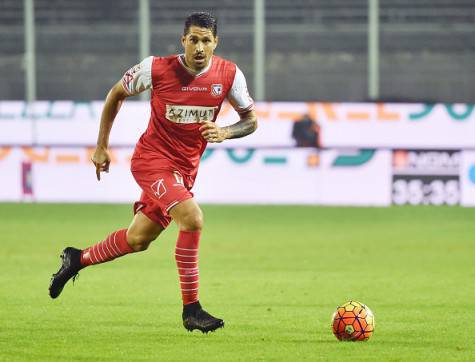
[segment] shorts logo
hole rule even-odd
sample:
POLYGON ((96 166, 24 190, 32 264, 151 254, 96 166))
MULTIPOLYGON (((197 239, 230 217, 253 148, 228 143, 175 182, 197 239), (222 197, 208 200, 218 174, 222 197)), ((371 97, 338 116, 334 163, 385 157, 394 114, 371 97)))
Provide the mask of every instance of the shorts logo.
POLYGON ((219 97, 222 93, 222 84, 212 84, 211 87, 211 95, 217 97, 219 97))
POLYGON ((150 186, 155 196, 159 198, 160 199, 166 192, 166 188, 164 183, 164 179, 159 179, 150 186))

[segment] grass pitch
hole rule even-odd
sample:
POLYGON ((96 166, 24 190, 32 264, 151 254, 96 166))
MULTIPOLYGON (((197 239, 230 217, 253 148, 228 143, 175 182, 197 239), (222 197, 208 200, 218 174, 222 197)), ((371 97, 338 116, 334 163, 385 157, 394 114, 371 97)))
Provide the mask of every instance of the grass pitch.
POLYGON ((74 286, 70 282, 57 300, 50 300, 47 290, 51 274, 58 269, 60 250, 69 245, 84 247, 102 239, 110 232, 128 225, 131 218, 131 207, 122 205, 64 205, 0 204, 1 263, 0 268, 0 360, 84 361, 99 360, 227 361, 236 360, 248 361, 353 360, 474 360, 475 310, 475 209, 439 207, 340 208, 264 206, 204 206, 205 224, 200 253, 201 283, 201 301, 210 312, 225 319, 226 328, 207 335, 186 332, 181 325, 181 302, 173 253, 177 230, 173 225, 146 251, 83 270, 74 286), (373 337, 366 343, 338 342, 331 333, 330 319, 335 307, 351 298, 367 304, 375 312, 376 328, 373 337))

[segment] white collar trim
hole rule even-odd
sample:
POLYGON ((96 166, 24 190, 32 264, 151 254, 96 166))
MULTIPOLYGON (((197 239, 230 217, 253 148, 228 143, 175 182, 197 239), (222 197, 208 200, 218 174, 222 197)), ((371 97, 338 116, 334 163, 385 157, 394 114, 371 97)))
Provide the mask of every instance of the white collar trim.
POLYGON ((205 68, 198 72, 196 72, 191 69, 185 64, 184 59, 184 54, 180 54, 177 56, 179 62, 184 68, 187 72, 196 77, 200 76, 204 74, 211 68, 212 64, 212 56, 211 58, 208 65, 205 68))

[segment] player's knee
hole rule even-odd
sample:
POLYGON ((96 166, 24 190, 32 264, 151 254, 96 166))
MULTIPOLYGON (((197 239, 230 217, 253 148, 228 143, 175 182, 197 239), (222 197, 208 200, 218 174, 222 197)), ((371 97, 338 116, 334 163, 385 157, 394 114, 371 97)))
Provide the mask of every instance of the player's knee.
POLYGON ((196 211, 188 214, 186 214, 181 223, 181 229, 185 231, 198 231, 202 229, 204 221, 203 220, 203 215, 200 209, 196 211))
POLYGON ((133 250, 137 252, 146 250, 154 239, 157 238, 151 235, 136 233, 128 233, 127 236, 127 241, 129 245, 133 250))

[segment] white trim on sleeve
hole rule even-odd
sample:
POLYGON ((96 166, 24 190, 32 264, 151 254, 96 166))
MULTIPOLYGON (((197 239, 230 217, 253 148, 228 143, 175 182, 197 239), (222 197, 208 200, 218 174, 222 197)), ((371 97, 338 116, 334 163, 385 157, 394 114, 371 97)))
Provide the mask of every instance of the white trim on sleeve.
POLYGON ((152 88, 152 70, 153 56, 149 56, 143 60, 138 64, 134 66, 127 71, 122 78, 122 85, 125 91, 130 95, 135 95, 152 88))
POLYGON ((231 88, 228 93, 227 98, 230 103, 233 107, 238 113, 243 113, 252 110, 254 107, 254 101, 250 96, 248 90, 245 77, 241 70, 236 66, 236 71, 234 80, 231 88))

